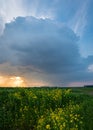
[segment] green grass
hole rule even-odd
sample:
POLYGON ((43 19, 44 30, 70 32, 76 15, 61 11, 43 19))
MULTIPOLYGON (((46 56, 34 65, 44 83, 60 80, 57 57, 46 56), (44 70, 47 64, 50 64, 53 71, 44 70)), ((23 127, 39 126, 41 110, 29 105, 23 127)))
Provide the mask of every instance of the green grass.
POLYGON ((0 130, 93 130, 93 95, 92 97, 93 88, 70 88, 72 89, 64 88, 51 88, 47 87, 45 88, 0 88, 0 130))

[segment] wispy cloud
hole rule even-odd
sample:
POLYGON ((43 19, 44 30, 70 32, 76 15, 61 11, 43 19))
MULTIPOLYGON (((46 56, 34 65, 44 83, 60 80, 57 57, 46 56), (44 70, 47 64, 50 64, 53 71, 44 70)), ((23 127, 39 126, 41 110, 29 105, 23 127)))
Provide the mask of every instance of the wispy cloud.
POLYGON ((15 17, 20 16, 24 16, 25 14, 23 9, 21 5, 22 5, 22 0, 7 0, 9 1, 5 0, 1 0, 0 3, 0 16, 2 16, 5 21, 5 22, 9 22, 10 21, 15 17))
POLYGON ((75 14, 75 15, 72 20, 70 20, 69 24, 75 33, 79 35, 80 36, 81 36, 87 23, 87 15, 88 7, 90 0, 87 0, 82 3, 81 4, 78 9, 76 13, 75 14))

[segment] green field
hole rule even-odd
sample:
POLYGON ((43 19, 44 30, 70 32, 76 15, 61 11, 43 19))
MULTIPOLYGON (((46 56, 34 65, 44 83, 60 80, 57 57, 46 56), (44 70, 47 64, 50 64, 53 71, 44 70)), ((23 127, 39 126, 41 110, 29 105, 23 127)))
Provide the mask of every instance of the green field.
POLYGON ((93 130, 93 88, 70 88, 72 89, 66 88, 52 88, 46 87, 44 88, 0 88, 0 130, 93 130))

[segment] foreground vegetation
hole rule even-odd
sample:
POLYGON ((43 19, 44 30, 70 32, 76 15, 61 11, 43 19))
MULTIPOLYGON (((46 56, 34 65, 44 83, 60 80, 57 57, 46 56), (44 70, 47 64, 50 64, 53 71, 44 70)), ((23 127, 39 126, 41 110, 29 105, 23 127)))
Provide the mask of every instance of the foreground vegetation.
MULTIPOLYGON (((51 88, 1 88, 0 91, 0 130, 93 130, 93 97, 87 93, 87 88, 85 89, 71 89, 51 88)), ((88 91, 89 93, 89 88, 88 91)))

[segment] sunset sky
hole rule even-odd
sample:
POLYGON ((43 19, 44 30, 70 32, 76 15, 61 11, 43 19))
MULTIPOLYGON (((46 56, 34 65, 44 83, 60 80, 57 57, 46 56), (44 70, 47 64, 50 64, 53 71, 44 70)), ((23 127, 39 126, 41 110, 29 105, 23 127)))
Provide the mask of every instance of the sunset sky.
POLYGON ((0 86, 81 86, 87 84, 93 84, 93 0, 0 0, 0 86))

